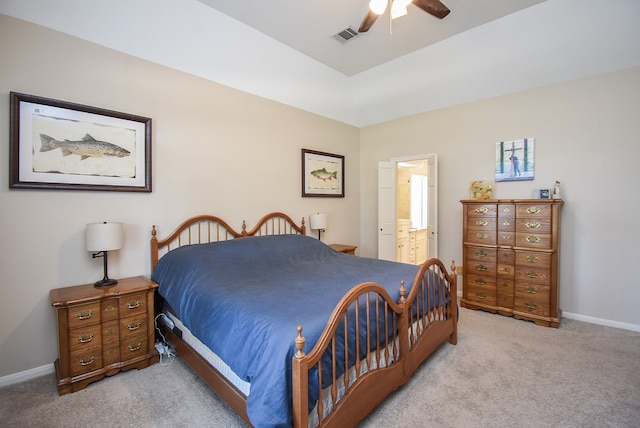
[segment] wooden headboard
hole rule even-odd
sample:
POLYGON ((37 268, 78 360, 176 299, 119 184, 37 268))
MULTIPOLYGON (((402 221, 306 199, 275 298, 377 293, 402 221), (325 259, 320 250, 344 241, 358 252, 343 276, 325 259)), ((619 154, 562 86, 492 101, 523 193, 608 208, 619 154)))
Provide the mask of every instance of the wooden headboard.
POLYGON ((184 245, 203 244, 250 236, 261 236, 291 234, 297 234, 306 235, 306 228, 304 218, 302 218, 301 224, 297 225, 288 215, 280 212, 272 212, 261 218, 253 229, 248 231, 244 219, 240 233, 234 229, 226 222, 217 216, 207 215, 194 216, 186 220, 175 229, 167 238, 158 240, 156 226, 152 225, 151 238, 151 266, 153 273, 160 257, 172 250, 184 245))

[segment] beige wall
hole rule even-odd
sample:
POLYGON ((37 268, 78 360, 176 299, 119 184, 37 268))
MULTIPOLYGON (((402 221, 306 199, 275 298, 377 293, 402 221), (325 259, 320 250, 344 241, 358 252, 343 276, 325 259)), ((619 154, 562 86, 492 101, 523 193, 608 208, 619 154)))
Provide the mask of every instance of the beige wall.
POLYGON ((109 256, 109 275, 116 278, 150 273, 149 243, 151 224, 158 225, 160 235, 168 234, 184 217, 203 213, 217 214, 239 229, 243 218, 251 225, 268 211, 283 211, 298 220, 319 209, 329 214, 329 226, 322 241, 359 244, 359 129, 119 53, 60 33, 0 15, 0 130, 0 234, 3 243, 0 266, 0 377, 51 364, 57 355, 57 341, 53 310, 47 295, 52 288, 92 282, 102 278, 102 259, 93 260, 83 246, 85 223, 105 220, 125 222, 125 247, 109 256), (9 91, 20 92, 151 117, 153 121, 153 192, 149 194, 114 192, 8 190, 9 116, 9 91), (346 175, 346 198, 301 198, 301 148, 312 149, 345 155, 346 175))
POLYGON ((514 94, 404 118, 361 129, 362 214, 361 237, 362 253, 371 256, 377 252, 376 216, 364 214, 377 212, 377 182, 364 177, 376 177, 378 160, 437 152, 439 161, 439 259, 461 261, 462 212, 459 200, 468 198, 470 181, 493 179, 494 150, 496 142, 531 137, 535 138, 535 180, 524 182, 502 182, 495 185, 494 196, 500 198, 530 198, 533 189, 551 187, 555 180, 560 180, 564 200, 561 231, 560 306, 568 315, 585 320, 610 320, 640 331, 640 285, 634 274, 639 253, 640 229, 636 226, 640 203, 640 119, 640 67, 628 70, 514 94))
POLYGON ((562 182, 565 199, 562 230, 561 308, 578 316, 640 327, 640 317, 635 306, 640 299, 640 288, 631 273, 637 256, 638 229, 633 227, 640 204, 638 163, 640 126, 638 122, 640 77, 639 68, 408 117, 360 130, 356 128, 106 49, 50 30, 0 15, 0 125, 0 204, 0 232, 3 242, 0 264, 0 378, 52 364, 58 350, 53 313, 47 293, 53 288, 100 280, 103 266, 84 249, 84 224, 104 220, 125 222, 125 248, 110 255, 110 277, 121 277, 149 273, 148 243, 150 224, 157 224, 162 235, 188 215, 214 212, 238 226, 242 218, 251 223, 267 211, 282 210, 299 219, 318 209, 329 213, 329 227, 322 240, 360 245, 359 254, 376 256, 377 160, 429 153, 439 154, 440 258, 461 259, 461 214, 459 200, 467 197, 470 180, 492 179, 493 147, 500 140, 536 137, 536 178, 534 182, 498 184, 495 195, 502 198, 529 197, 532 188, 549 187, 556 179, 562 182), (8 190, 9 91, 16 91, 152 117, 154 190, 152 194, 23 190, 8 190), (302 147, 346 155, 346 198, 300 198, 300 152, 302 147))

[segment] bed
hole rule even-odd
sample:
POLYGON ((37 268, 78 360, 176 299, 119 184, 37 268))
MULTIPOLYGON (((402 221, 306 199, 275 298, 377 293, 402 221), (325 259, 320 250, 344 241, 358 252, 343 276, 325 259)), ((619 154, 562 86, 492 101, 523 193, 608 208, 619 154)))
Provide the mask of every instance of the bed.
POLYGON ((420 364, 445 341, 455 345, 457 338, 457 287, 454 263, 450 274, 439 259, 431 259, 419 266, 354 256, 338 252, 314 238, 307 236, 304 218, 299 226, 286 214, 278 212, 266 215, 249 231, 244 221, 239 232, 219 217, 207 215, 193 217, 185 221, 164 239, 158 239, 156 227, 152 228, 151 248, 152 278, 159 284, 157 309, 162 337, 218 394, 229 406, 251 426, 338 427, 354 426, 381 402, 387 395, 408 381, 420 364))

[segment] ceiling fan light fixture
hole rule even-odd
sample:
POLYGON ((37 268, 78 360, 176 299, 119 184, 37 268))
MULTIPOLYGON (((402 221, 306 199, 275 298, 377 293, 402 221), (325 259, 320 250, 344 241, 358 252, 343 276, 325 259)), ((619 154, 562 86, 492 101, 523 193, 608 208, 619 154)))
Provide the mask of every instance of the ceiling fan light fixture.
POLYGON ((397 0, 393 2, 391 10, 391 18, 394 19, 404 16, 407 14, 407 7, 402 5, 397 0))
POLYGON ((378 15, 380 15, 384 13, 386 9, 387 5, 387 0, 371 0, 369 4, 369 7, 372 12, 378 15))

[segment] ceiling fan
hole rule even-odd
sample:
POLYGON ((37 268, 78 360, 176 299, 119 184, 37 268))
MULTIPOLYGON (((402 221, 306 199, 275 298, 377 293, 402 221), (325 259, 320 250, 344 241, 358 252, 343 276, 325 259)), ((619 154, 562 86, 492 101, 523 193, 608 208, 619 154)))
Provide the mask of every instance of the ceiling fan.
POLYGON ((367 32, 372 26, 381 14, 385 13, 388 3, 391 7, 391 18, 395 18, 406 14, 406 7, 412 3, 421 9, 437 18, 442 19, 448 15, 451 11, 445 5, 438 0, 371 0, 368 12, 362 22, 358 31, 360 33, 367 32))

